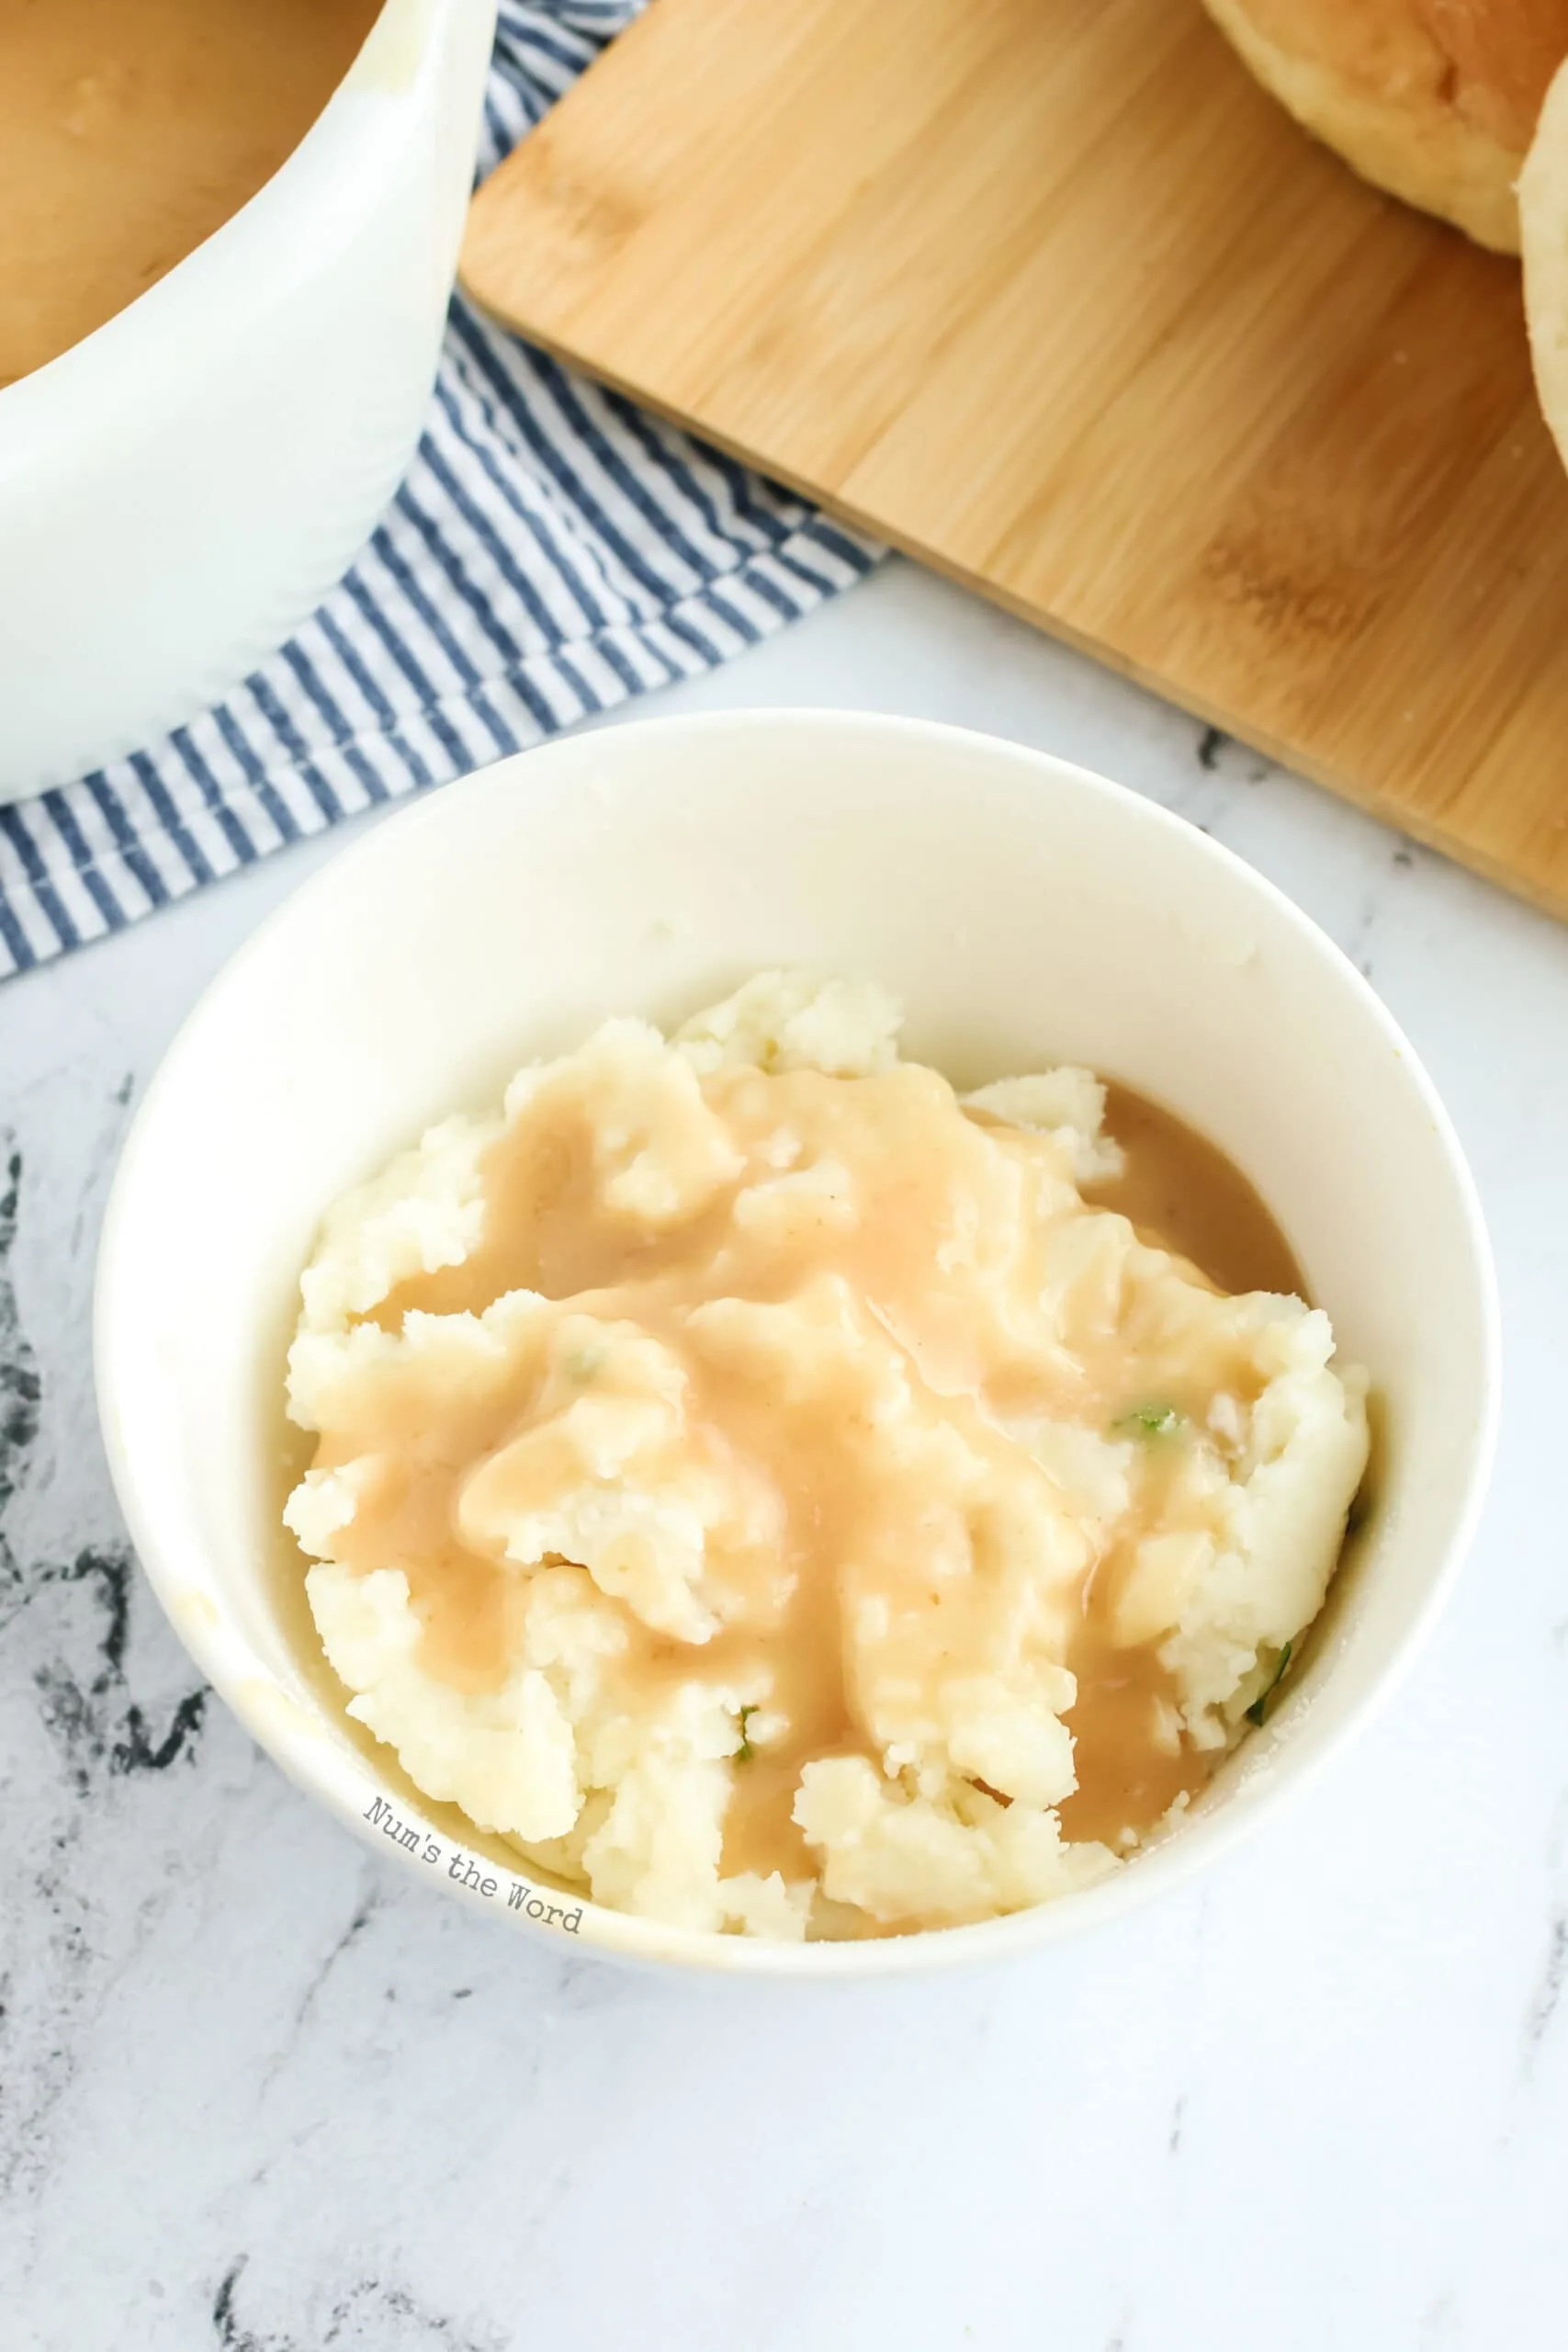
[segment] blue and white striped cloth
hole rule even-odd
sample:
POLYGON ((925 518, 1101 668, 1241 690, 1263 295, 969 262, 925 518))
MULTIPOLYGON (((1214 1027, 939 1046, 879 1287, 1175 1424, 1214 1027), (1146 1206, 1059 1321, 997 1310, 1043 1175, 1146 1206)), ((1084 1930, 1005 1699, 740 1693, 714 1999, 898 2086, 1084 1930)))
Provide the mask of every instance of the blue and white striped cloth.
MULTIPOLYGON (((364 556, 299 633, 220 705, 146 750, 64 788, 0 809, 0 978, 75 948, 368 806, 452 778, 648 689, 713 668, 863 576, 880 551, 795 498, 491 326, 455 299, 430 417, 409 474, 364 556)), ((491 170, 638 9, 644 0, 504 0, 485 106, 479 172, 491 170)))

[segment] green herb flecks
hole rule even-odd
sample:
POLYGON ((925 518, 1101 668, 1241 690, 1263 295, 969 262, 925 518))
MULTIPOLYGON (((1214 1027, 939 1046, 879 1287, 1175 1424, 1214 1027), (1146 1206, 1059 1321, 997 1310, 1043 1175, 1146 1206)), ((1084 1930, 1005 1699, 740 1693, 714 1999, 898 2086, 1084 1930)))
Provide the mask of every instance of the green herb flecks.
POLYGON ((736 1761, 744 1762, 751 1759, 755 1752, 752 1743, 749 1739, 747 1728, 750 1718, 760 1711, 757 1704, 742 1705, 739 1711, 739 1724, 740 1737, 739 1748, 736 1752, 736 1761))
POLYGON ((1292 1641, 1287 1640, 1280 1654, 1272 1678, 1266 1688, 1246 1711, 1247 1719, 1255 1725, 1261 1726, 1264 1722, 1271 1699, 1286 1671, 1291 1658, 1293 1645, 1292 1641))
POLYGON ((1168 1404, 1150 1404, 1136 1408, 1118 1419, 1112 1426, 1115 1433, 1137 1437, 1163 1438, 1175 1435, 1184 1425, 1183 1416, 1168 1404))

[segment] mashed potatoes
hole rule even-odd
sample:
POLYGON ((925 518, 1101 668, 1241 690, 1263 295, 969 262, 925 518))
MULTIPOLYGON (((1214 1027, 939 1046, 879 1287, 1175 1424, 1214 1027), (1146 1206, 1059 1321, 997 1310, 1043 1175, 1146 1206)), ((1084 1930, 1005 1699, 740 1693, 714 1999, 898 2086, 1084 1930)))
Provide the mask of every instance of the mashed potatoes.
POLYGON ((1085 1190, 1114 1191, 1122 1162, 1097 1080, 1070 1069, 999 1082, 962 1102, 936 1072, 897 1058, 898 1006, 879 989, 767 974, 667 1039, 640 1020, 608 1021, 574 1054, 520 1072, 493 1120, 452 1119, 330 1212, 309 1269, 288 1372, 289 1412, 319 1442, 285 1515, 305 1553, 313 1620, 355 1717, 396 1751, 412 1781, 596 1901, 691 1928, 783 1938, 896 1932, 1016 1911, 1111 1872, 1207 1778, 1321 1605, 1367 1453, 1361 1374, 1336 1368, 1326 1317, 1266 1291, 1231 1296, 1085 1190))

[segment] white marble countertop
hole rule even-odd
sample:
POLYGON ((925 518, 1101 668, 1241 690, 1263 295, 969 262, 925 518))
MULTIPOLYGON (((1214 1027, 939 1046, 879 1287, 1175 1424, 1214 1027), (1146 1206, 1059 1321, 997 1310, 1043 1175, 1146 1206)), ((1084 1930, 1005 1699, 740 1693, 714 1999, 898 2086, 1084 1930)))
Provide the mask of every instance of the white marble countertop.
POLYGON ((587 2352, 1159 2352, 1240 2341, 1283 2352, 1555 2344, 1567 2298, 1568 1576, 1559 1473, 1568 1436, 1568 933, 934 579, 900 566, 665 707, 814 701, 915 711, 1009 733, 1099 766, 1198 821, 1280 883, 1368 971, 1443 1090, 1476 1169, 1497 1246, 1506 1324, 1508 1400, 1493 1499, 1456 1602, 1383 1718, 1254 1846, 1154 1914, 1009 1969, 874 1990, 682 1984, 534 1947, 396 1873, 310 1806, 205 1694, 129 1560, 95 1431, 87 1312, 96 1222, 128 1112, 177 1023, 226 955, 333 843, 285 854, 118 938, 0 989, 0 1115, 20 1165, 14 1223, 0 1204, 0 2342, 33 2352, 468 2352, 551 2343, 587 2352))

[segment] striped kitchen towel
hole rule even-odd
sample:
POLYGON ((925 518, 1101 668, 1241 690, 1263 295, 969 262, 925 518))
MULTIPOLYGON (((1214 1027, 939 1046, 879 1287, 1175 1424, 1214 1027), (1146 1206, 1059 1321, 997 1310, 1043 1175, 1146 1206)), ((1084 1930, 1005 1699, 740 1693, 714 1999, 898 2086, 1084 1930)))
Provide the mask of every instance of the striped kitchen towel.
MULTIPOLYGON (((494 328, 455 298, 430 416, 410 472, 365 554, 300 632, 220 705, 145 751, 65 787, 0 809, 0 976, 24 969, 100 936, 351 813, 463 774, 649 689, 712 668, 852 583, 875 563, 879 550, 798 500, 494 328)), ((493 167, 644 3, 640 0, 503 0, 480 137, 479 175, 493 167)))

